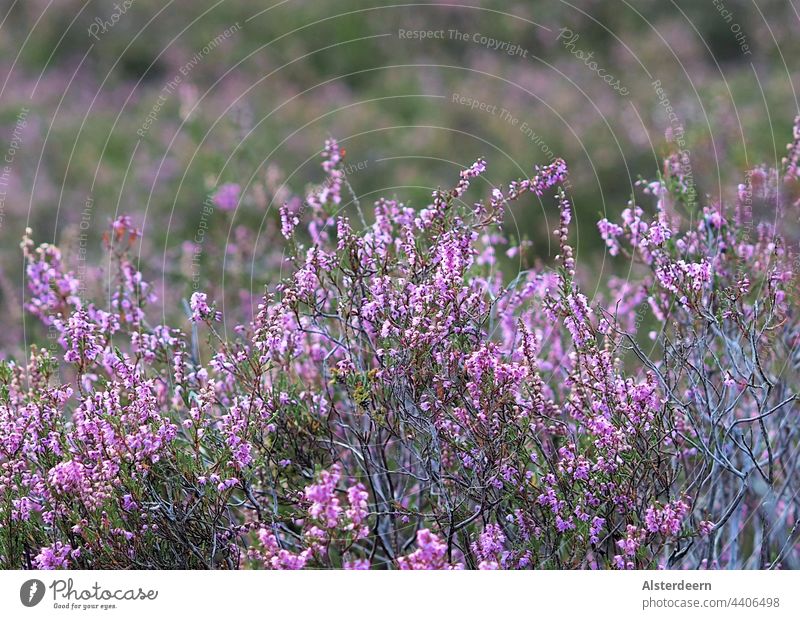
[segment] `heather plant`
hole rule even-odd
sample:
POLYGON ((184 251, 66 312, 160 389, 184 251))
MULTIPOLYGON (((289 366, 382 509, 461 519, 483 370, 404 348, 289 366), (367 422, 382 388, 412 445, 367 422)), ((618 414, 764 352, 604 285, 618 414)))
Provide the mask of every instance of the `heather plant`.
MULTIPOLYGON (((627 280, 610 280, 606 295, 587 298, 571 241, 573 212, 566 164, 559 159, 479 200, 474 183, 487 172, 482 158, 462 171, 455 187, 435 190, 425 208, 380 198, 368 214, 353 194, 343 172, 344 154, 332 138, 322 151, 325 180, 302 199, 289 198, 277 213, 290 262, 281 281, 267 288, 252 319, 225 336, 222 314, 208 294, 197 290, 186 302, 188 325, 152 325, 154 293, 132 255, 140 234, 129 217, 115 219, 105 239, 111 267, 106 303, 86 299, 57 247, 22 240, 30 295, 27 310, 58 338, 58 350, 32 349, 26 362, 0 365, 0 565, 7 568, 521 569, 774 568, 798 567, 798 380, 793 365, 797 339, 796 264, 789 239, 780 238, 780 220, 752 222, 755 199, 788 217, 794 208, 796 144, 781 171, 759 168, 740 186, 736 203, 710 201, 701 211, 674 155, 655 181, 643 181, 619 222, 602 220, 597 227, 611 254, 629 261, 627 280), (519 257, 527 248, 510 240, 504 215, 533 198, 552 202, 558 213, 558 257, 509 276, 501 267, 500 253, 519 257), (659 329, 641 334, 642 307, 653 315, 659 329)), ((238 199, 239 187, 229 183, 215 197, 229 206, 238 199)))

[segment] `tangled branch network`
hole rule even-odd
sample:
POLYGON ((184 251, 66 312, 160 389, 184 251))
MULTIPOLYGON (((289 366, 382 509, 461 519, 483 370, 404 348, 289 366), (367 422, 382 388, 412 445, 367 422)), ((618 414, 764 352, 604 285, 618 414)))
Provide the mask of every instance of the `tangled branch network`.
MULTIPOLYGON (((752 169, 733 203, 713 202, 697 210, 677 155, 668 158, 656 180, 639 182, 641 206, 632 200, 619 222, 601 220, 597 228, 612 255, 625 255, 633 265, 628 279, 611 278, 591 303, 581 290, 581 273, 570 242, 572 206, 565 186, 568 169, 560 159, 478 201, 469 197, 487 166, 482 159, 462 171, 455 188, 436 191, 422 210, 384 198, 355 226, 343 213, 344 157, 335 140, 327 141, 322 155, 325 180, 303 199, 288 199, 278 215, 291 267, 281 282, 266 291, 252 319, 225 337, 215 301, 199 290, 192 295, 181 327, 150 323, 156 296, 132 257, 140 234, 129 217, 116 218, 106 236, 110 285, 105 303, 81 298, 81 285, 57 247, 23 239, 30 313, 57 334, 58 350, 31 347, 26 363, 0 364, 0 567, 9 568, 521 569, 800 568, 800 425, 798 421, 798 262, 775 222, 798 214, 798 145, 793 143, 781 169, 752 169), (505 212, 533 197, 553 201, 559 215, 556 264, 537 263, 510 279, 503 274, 501 254, 518 255, 522 248, 502 231, 505 212), (781 216, 770 222, 752 222, 753 203, 765 204, 781 216), (655 316, 654 329, 646 333, 640 318, 645 309, 655 316)), ((216 199, 227 204, 240 188, 227 184, 216 199)))

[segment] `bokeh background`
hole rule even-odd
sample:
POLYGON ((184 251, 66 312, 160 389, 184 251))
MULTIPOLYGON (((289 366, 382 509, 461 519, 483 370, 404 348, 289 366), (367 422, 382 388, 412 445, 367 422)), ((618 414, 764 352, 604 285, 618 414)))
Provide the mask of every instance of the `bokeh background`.
MULTIPOLYGON (((258 291, 281 275, 277 206, 322 178, 318 155, 325 137, 335 136, 347 151, 349 184, 361 203, 394 195, 422 208, 435 187, 453 184, 460 169, 481 156, 488 160, 487 187, 531 174, 534 166, 562 156, 571 168, 570 184, 578 222, 578 259, 599 283, 602 272, 626 267, 606 255, 594 223, 601 216, 615 217, 633 196, 638 178, 653 179, 680 136, 690 157, 692 174, 700 201, 730 200, 745 169, 762 162, 775 166, 783 156, 798 107, 797 89, 800 19, 796 0, 527 0, 457 0, 398 3, 373 0, 1 0, 0 9, 0 213, 0 317, 0 349, 4 355, 17 343, 16 325, 23 321, 22 259, 17 244, 29 225, 37 241, 58 242, 72 268, 85 271, 99 259, 102 234, 116 214, 129 213, 143 230, 140 268, 154 280, 167 314, 192 292, 191 255, 198 255, 204 286, 229 305, 252 306, 241 290, 258 291), (215 188, 228 181, 242 184, 242 199, 234 212, 203 210, 215 188), (407 38, 420 31, 438 32, 437 38, 407 38)), ((514 208, 507 233, 532 240, 531 259, 552 256, 553 205, 527 201, 514 208)))

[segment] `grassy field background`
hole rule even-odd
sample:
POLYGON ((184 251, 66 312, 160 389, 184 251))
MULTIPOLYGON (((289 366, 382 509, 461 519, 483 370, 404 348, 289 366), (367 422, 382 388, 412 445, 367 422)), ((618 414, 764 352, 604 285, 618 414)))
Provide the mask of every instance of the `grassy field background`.
MULTIPOLYGON (((421 208, 434 188, 457 178, 457 171, 482 155, 489 161, 488 183, 497 184, 532 173, 532 166, 561 156, 568 162, 578 224, 578 258, 600 272, 609 263, 594 224, 602 215, 615 216, 626 206, 638 177, 653 178, 671 147, 665 133, 683 130, 698 196, 729 200, 745 169, 764 161, 773 166, 783 155, 798 108, 796 63, 798 14, 792 2, 681 1, 485 2, 458 0, 396 4, 371 0, 259 2, 163 1, 6 0, 0 4, 0 143, 13 160, 5 167, 0 230, 0 302, 5 320, 21 320, 21 259, 17 243, 28 225, 38 240, 58 241, 75 269, 99 255, 101 234, 116 213, 130 213, 143 229, 143 271, 151 273, 174 306, 191 291, 185 256, 204 218, 202 204, 218 184, 235 181, 243 186, 243 201, 235 213, 213 212, 202 246, 203 278, 235 290, 240 283, 254 290, 274 280, 280 267, 267 258, 275 242, 279 202, 321 178, 318 153, 326 136, 335 136, 347 150, 352 189, 364 204, 381 195, 397 195, 421 208), (422 31, 443 33, 420 40, 403 34, 422 31)), ((514 209, 508 233, 532 238, 534 257, 552 256, 553 208, 531 202, 514 209)), ((0 332, 0 349, 10 344, 0 332)))

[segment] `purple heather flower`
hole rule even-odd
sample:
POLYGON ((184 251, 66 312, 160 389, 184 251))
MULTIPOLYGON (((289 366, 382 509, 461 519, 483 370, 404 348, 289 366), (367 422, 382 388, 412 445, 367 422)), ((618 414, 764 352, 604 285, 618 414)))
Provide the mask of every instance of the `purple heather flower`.
POLYGON ((36 569, 45 570, 53 570, 68 567, 68 559, 73 550, 70 545, 59 542, 55 542, 52 546, 41 548, 40 552, 34 557, 33 562, 36 569))
POLYGON ((239 202, 241 189, 238 183, 227 183, 220 186, 216 191, 212 199, 215 205, 220 209, 224 211, 230 211, 235 210, 239 202))

